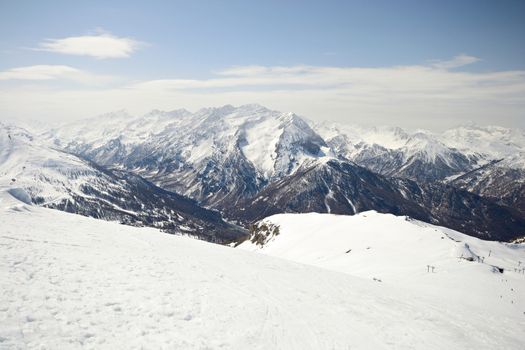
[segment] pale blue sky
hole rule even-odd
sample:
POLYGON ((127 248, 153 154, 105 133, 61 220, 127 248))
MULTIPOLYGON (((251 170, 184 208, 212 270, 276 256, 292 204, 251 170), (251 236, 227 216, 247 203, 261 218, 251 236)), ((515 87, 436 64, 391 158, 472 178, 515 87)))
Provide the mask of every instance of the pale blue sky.
POLYGON ((125 108, 140 113, 151 108, 168 109, 182 107, 193 109, 206 105, 235 104, 258 102, 277 109, 293 110, 314 119, 331 119, 439 128, 435 118, 443 119, 446 125, 467 120, 520 126, 524 118, 525 24, 525 1, 369 1, 28 1, 1 1, 0 7, 0 112, 10 118, 75 118, 64 99, 74 100, 77 106, 86 106, 77 114, 82 117, 109 109, 125 108), (60 39, 108 36, 129 46, 110 53, 70 53, 87 42, 80 40, 72 50, 60 39), (101 96, 112 96, 95 108, 88 102, 101 96), (497 87, 506 89, 508 98, 501 103, 497 87), (233 72, 224 72, 233 67, 251 68, 233 72), (29 108, 24 101, 30 101, 39 108, 29 108), (34 78, 35 69, 46 77, 34 78), (434 120, 423 121, 427 113, 434 120), (487 107, 487 99, 497 102, 487 107), (431 106, 433 110, 425 113, 425 106, 431 106))

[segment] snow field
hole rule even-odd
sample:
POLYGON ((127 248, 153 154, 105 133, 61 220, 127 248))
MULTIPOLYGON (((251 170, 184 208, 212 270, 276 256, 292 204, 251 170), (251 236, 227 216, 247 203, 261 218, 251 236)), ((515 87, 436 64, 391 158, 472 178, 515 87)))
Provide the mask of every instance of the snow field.
POLYGON ((492 314, 492 310, 475 309, 450 299, 447 306, 427 295, 404 288, 267 256, 162 233, 152 229, 131 227, 24 204, 3 192, 0 198, 0 286, 3 292, 0 296, 0 348, 60 349, 98 348, 271 349, 360 349, 417 348, 434 349, 453 348, 520 349, 523 320, 503 313, 492 314))

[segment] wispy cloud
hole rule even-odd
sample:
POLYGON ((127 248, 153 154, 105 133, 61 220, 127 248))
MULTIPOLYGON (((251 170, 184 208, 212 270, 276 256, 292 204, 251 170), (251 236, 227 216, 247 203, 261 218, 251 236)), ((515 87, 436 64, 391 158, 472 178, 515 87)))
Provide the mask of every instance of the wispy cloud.
POLYGON ((296 112, 315 119, 331 119, 378 124, 394 124, 402 126, 441 128, 466 120, 493 121, 496 117, 501 124, 525 126, 523 119, 525 111, 525 71, 507 71, 479 72, 467 71, 461 67, 478 59, 463 54, 448 61, 433 62, 417 65, 382 67, 340 67, 299 65, 295 66, 249 66, 231 67, 215 73, 208 79, 164 79, 124 83, 113 87, 56 91, 29 89, 0 89, 0 113, 8 107, 10 111, 30 115, 41 101, 45 101, 50 115, 71 115, 71 110, 81 109, 83 117, 125 107, 132 112, 141 113, 153 108, 166 109, 181 107, 192 109, 208 106, 231 104, 260 103, 279 110, 296 112))
POLYGON ((436 60, 431 62, 433 62, 432 66, 443 69, 451 69, 456 68, 475 63, 481 60, 480 59, 480 58, 464 54, 461 54, 449 60, 436 60))
POLYGON ((58 80, 68 80, 88 84, 98 84, 111 81, 115 78, 108 76, 95 74, 72 67, 65 65, 34 65, 14 68, 0 72, 0 80, 31 80, 35 81, 58 80))
POLYGON ((261 91, 290 90, 302 91, 306 90, 321 89, 351 98, 362 96, 381 101, 390 100, 396 96, 406 99, 414 99, 418 97, 433 98, 450 98, 456 100, 464 98, 487 98, 494 97, 507 99, 511 96, 501 96, 511 91, 518 93, 525 92, 525 71, 505 71, 482 73, 460 71, 453 69, 480 60, 472 56, 460 55, 448 61, 434 62, 424 65, 365 68, 357 67, 329 67, 301 65, 297 66, 247 66, 233 67, 217 72, 215 78, 207 79, 164 79, 141 82, 131 85, 129 88, 165 90, 189 90, 196 92, 210 90, 235 90, 242 91, 247 88, 256 88, 261 91))
POLYGON ((69 37, 58 39, 48 39, 41 43, 37 49, 40 50, 70 55, 89 56, 99 59, 118 58, 123 58, 128 57, 139 48, 145 44, 132 38, 118 37, 108 33, 99 33, 101 34, 69 37))

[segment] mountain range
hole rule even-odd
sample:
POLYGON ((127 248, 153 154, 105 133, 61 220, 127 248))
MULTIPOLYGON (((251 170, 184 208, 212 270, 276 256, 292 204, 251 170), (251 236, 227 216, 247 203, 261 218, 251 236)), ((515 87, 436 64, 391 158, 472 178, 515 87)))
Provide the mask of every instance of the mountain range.
MULTIPOLYGON (((197 213, 192 232, 205 239, 225 242, 243 234, 243 228, 269 215, 286 212, 321 212, 352 215, 367 210, 410 216, 419 220, 447 227, 484 239, 509 241, 525 236, 525 134, 524 130, 466 125, 440 133, 419 130, 410 132, 397 127, 366 127, 333 123, 314 123, 293 113, 282 113, 254 104, 235 107, 205 108, 192 113, 184 109, 167 112, 155 110, 143 116, 132 116, 124 110, 38 132, 31 136, 48 153, 73 160, 95 172, 89 178, 119 185, 110 197, 117 198, 119 193, 140 193, 144 199, 127 198, 102 209, 103 214, 83 210, 84 205, 79 204, 75 210, 90 216, 103 216, 111 219, 116 205, 125 210, 137 212, 137 208, 122 207, 141 203, 142 213, 161 213, 183 202, 186 215, 197 213), (212 225, 223 233, 205 234, 212 225)), ((105 192, 89 189, 81 197, 105 203, 105 192)), ((131 221, 157 225, 155 217, 131 221)), ((44 199, 43 203, 67 210, 66 204, 50 204, 44 199)), ((166 215, 159 221, 171 222, 173 216, 166 215)), ((42 201, 33 193, 32 201, 42 201)), ((73 197, 76 204, 82 199, 73 197)))
POLYGON ((161 189, 145 179, 124 170, 102 167, 86 159, 44 145, 24 129, 0 124, 0 188, 4 188, 22 202, 36 204, 46 207, 136 226, 150 226, 174 233, 182 233, 215 242, 227 242, 245 234, 241 228, 223 221, 219 213, 201 207, 194 201, 178 194, 161 189))

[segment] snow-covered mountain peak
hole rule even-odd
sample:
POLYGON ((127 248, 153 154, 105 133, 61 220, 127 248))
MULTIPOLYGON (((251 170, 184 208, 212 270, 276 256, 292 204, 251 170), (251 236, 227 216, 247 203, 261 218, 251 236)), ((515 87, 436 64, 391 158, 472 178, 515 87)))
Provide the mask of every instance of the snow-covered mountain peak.
POLYGON ((84 157, 104 166, 111 166, 132 171, 166 189, 181 193, 211 207, 219 208, 223 200, 234 202, 253 196, 272 182, 294 174, 303 164, 322 163, 327 159, 338 158, 352 162, 382 176, 404 178, 424 183, 439 181, 450 181, 496 160, 507 159, 494 166, 520 168, 523 164, 519 155, 525 152, 525 136, 522 132, 496 127, 465 126, 438 135, 424 130, 408 131, 398 127, 386 126, 368 127, 327 122, 315 124, 292 112, 282 113, 254 103, 236 107, 231 105, 201 109, 194 113, 182 110, 168 112, 155 110, 143 116, 134 117, 121 113, 111 117, 79 122, 49 133, 56 146, 84 157))
POLYGON ((236 108, 239 111, 243 113, 267 113, 272 111, 266 107, 261 105, 257 103, 250 103, 252 104, 248 104, 242 105, 236 108))
POLYGON ((0 149, 6 149, 8 146, 8 140, 16 140, 33 141, 34 137, 30 132, 23 128, 10 124, 4 123, 0 121, 0 149))
POLYGON ((292 112, 285 112, 287 113, 282 113, 279 118, 279 120, 281 120, 283 124, 288 123, 290 124, 295 122, 296 120, 300 122, 305 122, 299 116, 292 112))
POLYGON ((372 147, 375 145, 386 149, 395 150, 403 147, 411 135, 399 127, 385 126, 366 127, 354 124, 329 123, 325 123, 316 124, 316 130, 328 141, 339 136, 343 135, 354 145, 360 144, 365 144, 372 147))
POLYGON ((114 111, 102 114, 94 118, 97 119, 102 119, 100 120, 109 119, 128 120, 134 117, 125 109, 121 109, 121 110, 114 111))
POLYGON ((77 143, 92 143, 97 142, 102 143, 106 140, 119 137, 123 132, 126 126, 136 118, 124 110, 111 112, 94 117, 74 122, 68 123, 44 133, 43 137, 58 145, 73 141, 77 143))
POLYGON ((361 129, 362 139, 365 142, 369 144, 376 144, 382 147, 389 149, 397 149, 403 147, 408 139, 410 138, 410 135, 402 129, 398 127, 384 126, 377 127, 373 127, 369 129, 361 129))
POLYGON ((262 184, 272 179, 290 174, 306 159, 323 156, 331 152, 324 141, 304 119, 292 113, 280 113, 255 104, 236 107, 229 105, 211 108, 204 108, 194 113, 183 111, 174 112, 152 111, 144 116, 131 118, 125 122, 117 123, 102 120, 87 128, 81 124, 51 132, 51 138, 59 141, 58 145, 71 152, 79 154, 100 164, 116 166, 133 170, 159 184, 169 182, 171 189, 200 200, 219 200, 218 188, 229 194, 238 186, 239 194, 249 195, 243 188, 248 184, 253 192, 262 184), (176 187, 171 187, 176 177, 176 187), (244 169, 241 174, 236 167, 244 169))
POLYGON ((243 125, 241 148, 244 155, 265 178, 269 178, 286 175, 292 172, 307 158, 321 156, 321 147, 326 146, 321 137, 300 117, 293 113, 278 113, 264 109, 265 113, 262 118, 251 120, 243 125))
POLYGON ((191 112, 185 109, 181 108, 182 109, 177 109, 169 111, 166 111, 155 109, 146 114, 145 114, 143 118, 153 118, 157 117, 175 118, 186 117, 191 115, 191 112))
POLYGON ((428 162, 433 163, 439 158, 448 163, 452 152, 448 147, 428 134, 421 132, 417 132, 408 139, 403 148, 407 159, 414 156, 418 156, 428 162))
POLYGON ((197 116, 204 116, 210 119, 222 118, 223 117, 231 114, 236 110, 234 106, 228 104, 220 107, 212 107, 202 108, 198 110, 195 114, 197 116))
POLYGON ((514 156, 516 153, 525 151, 525 131, 518 128, 511 129, 497 126, 491 126, 483 127, 472 125, 467 126, 463 126, 446 131, 441 135, 441 139, 446 143, 466 153, 473 154, 480 154, 491 160, 505 158, 514 156))

